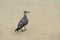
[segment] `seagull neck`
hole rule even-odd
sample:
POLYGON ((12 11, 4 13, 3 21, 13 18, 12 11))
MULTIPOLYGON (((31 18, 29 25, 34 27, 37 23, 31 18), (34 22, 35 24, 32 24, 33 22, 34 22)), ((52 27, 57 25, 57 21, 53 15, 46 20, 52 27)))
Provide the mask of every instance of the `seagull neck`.
POLYGON ((24 13, 24 16, 26 16, 26 13, 24 13))

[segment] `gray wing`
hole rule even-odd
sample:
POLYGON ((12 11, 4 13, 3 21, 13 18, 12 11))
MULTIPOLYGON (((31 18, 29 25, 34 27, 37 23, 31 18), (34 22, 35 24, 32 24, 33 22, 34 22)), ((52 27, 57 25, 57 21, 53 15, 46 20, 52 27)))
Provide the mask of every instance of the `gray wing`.
POLYGON ((26 25, 28 23, 28 19, 23 17, 18 24, 18 25, 23 26, 21 25, 26 25))

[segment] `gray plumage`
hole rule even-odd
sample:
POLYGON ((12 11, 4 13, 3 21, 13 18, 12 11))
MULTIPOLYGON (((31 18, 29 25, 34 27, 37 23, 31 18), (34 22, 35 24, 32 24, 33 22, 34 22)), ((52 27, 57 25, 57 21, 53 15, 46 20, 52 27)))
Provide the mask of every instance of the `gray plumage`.
POLYGON ((15 31, 18 31, 28 24, 28 19, 26 13, 30 13, 31 12, 24 11, 24 15, 22 19, 19 21, 18 26, 15 31))

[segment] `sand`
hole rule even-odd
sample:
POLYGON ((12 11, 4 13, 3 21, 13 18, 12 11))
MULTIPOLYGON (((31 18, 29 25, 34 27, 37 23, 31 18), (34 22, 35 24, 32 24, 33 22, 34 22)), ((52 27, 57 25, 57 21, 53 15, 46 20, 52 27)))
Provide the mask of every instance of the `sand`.
POLYGON ((60 0, 0 0, 0 40, 60 40, 60 0), (23 32, 20 31, 18 32, 13 31, 17 28, 17 25, 19 21, 23 16, 23 11, 25 10, 32 12, 29 14, 27 14, 29 20, 29 24, 25 27, 27 27, 27 30, 23 32))

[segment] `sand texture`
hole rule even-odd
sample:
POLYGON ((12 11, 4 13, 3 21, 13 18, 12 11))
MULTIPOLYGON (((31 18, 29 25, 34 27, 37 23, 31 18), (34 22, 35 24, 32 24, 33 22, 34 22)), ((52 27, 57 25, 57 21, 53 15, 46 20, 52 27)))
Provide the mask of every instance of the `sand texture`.
POLYGON ((0 0, 0 40, 60 40, 60 0, 0 0), (19 21, 23 16, 23 14, 24 16, 23 11, 26 10, 30 11, 30 14, 27 14, 28 20, 29 18, 29 24, 25 27, 27 27, 27 30, 23 32, 17 32, 13 31, 17 28, 17 25, 19 21))

